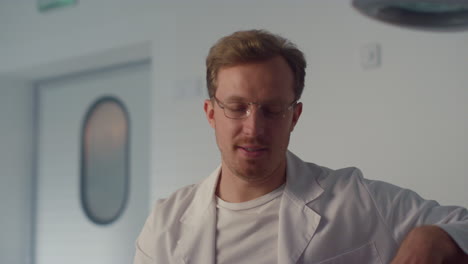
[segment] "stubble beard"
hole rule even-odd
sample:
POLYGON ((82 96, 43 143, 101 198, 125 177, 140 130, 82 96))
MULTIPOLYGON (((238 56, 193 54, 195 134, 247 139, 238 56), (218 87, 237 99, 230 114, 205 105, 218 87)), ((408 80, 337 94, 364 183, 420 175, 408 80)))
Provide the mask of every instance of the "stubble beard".
POLYGON ((247 182, 256 182, 260 183, 266 181, 276 173, 283 163, 286 163, 286 155, 287 147, 289 144, 289 135, 282 152, 282 156, 277 160, 275 160, 274 150, 269 147, 269 153, 274 155, 269 155, 263 159, 257 160, 254 159, 250 160, 237 157, 237 146, 245 143, 258 144, 264 146, 270 146, 263 138, 258 138, 250 140, 246 139, 240 140, 226 149, 221 148, 221 145, 216 134, 219 151, 220 150, 222 161, 232 175, 247 182))
POLYGON ((235 149, 233 149, 231 153, 224 153, 224 151, 220 149, 221 154, 222 158, 224 164, 232 175, 247 182, 257 182, 261 183, 267 180, 278 171, 282 164, 286 162, 284 156, 284 160, 274 161, 269 159, 255 160, 246 160, 240 159, 235 156, 235 149))
MULTIPOLYGON (((227 166, 234 176, 235 176, 249 182, 252 182, 261 181, 266 178, 271 174, 268 170, 268 168, 263 164, 259 164, 259 162, 253 161, 252 162, 248 161, 243 162, 252 163, 247 165, 243 164, 234 164, 226 163, 227 166), (251 168, 247 168, 250 167, 251 165, 251 168)), ((242 161, 238 161, 237 163, 242 163, 242 161)))

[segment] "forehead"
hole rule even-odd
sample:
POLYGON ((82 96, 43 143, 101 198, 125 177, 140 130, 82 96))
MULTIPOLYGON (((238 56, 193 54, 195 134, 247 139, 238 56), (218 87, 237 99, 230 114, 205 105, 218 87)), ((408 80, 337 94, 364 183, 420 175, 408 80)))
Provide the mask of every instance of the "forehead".
POLYGON ((232 98, 243 99, 253 101, 270 101, 274 100, 289 101, 294 99, 294 81, 293 74, 291 69, 283 57, 278 56, 271 59, 264 61, 240 64, 233 66, 221 68, 218 73, 217 78, 217 86, 216 97, 225 99, 232 98))

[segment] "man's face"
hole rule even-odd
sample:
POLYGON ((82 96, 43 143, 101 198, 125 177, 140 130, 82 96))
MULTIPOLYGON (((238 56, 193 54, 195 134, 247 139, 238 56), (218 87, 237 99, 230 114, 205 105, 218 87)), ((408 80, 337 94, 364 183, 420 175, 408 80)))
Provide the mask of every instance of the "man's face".
POLYGON ((290 135, 302 111, 302 104, 298 104, 292 109, 286 109, 294 100, 295 96, 293 88, 294 82, 292 71, 284 59, 279 56, 263 62, 248 63, 219 69, 217 80, 218 84, 215 97, 225 104, 241 102, 253 102, 263 105, 284 105, 286 110, 284 115, 277 118, 272 118, 268 115, 264 114, 263 107, 251 106, 252 111, 249 116, 243 119, 231 119, 225 116, 222 108, 213 100, 206 100, 204 107, 208 121, 215 130, 216 138, 222 157, 223 175, 226 169, 231 173, 246 180, 264 179, 285 166, 285 154, 287 150, 290 135))

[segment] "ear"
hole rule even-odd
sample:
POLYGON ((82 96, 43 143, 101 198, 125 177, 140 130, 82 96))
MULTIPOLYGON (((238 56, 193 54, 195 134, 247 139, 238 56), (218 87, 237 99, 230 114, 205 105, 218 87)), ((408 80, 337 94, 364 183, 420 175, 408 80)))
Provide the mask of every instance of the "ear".
POLYGON ((297 123, 302 112, 302 109, 303 105, 300 101, 294 108, 293 116, 292 121, 290 132, 292 132, 294 129, 297 123))
POLYGON ((206 116, 206 117, 212 128, 216 128, 215 127, 214 110, 212 101, 210 99, 206 99, 204 102, 204 109, 206 116))

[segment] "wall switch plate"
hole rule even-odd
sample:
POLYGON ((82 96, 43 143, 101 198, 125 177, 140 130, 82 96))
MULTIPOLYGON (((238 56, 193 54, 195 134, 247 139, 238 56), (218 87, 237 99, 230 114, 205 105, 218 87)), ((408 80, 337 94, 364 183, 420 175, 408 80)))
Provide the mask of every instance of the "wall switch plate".
POLYGON ((381 48, 379 43, 370 43, 362 46, 360 50, 360 57, 361 65, 363 69, 370 69, 379 67, 381 64, 381 48))

